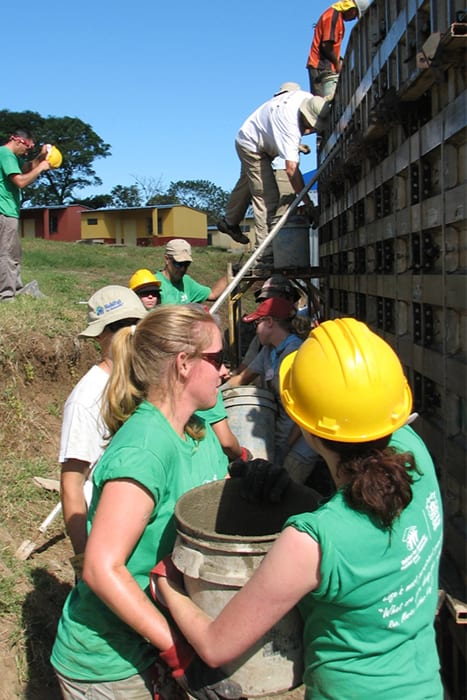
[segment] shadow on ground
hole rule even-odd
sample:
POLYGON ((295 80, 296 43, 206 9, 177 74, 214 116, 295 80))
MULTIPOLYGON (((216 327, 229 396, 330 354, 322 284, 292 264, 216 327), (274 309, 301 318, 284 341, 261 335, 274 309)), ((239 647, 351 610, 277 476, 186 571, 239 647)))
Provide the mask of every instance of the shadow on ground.
POLYGON ((52 666, 49 660, 55 637, 58 622, 64 602, 71 588, 69 584, 61 582, 50 572, 43 568, 37 568, 31 572, 33 588, 24 601, 22 615, 26 641, 26 650, 28 669, 28 681, 23 696, 25 700, 61 700, 61 696, 52 666))

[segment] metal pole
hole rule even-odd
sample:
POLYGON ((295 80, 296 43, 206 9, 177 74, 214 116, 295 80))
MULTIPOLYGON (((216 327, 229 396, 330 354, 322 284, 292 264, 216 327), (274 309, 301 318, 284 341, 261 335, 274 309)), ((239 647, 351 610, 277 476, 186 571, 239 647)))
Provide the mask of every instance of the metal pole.
POLYGON ((277 233, 282 227, 291 213, 295 210, 299 203, 312 186, 316 181, 324 168, 324 163, 323 163, 288 208, 271 230, 265 239, 252 254, 223 292, 210 308, 210 313, 215 313, 227 298, 232 290, 236 288, 238 284, 252 266, 253 264, 263 251, 271 242, 277 233))

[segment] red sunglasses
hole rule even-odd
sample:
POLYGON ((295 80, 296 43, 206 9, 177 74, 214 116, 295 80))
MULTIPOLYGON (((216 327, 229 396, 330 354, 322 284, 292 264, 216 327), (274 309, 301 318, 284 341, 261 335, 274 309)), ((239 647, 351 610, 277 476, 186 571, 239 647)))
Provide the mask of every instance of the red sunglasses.
POLYGON ((22 138, 15 136, 11 136, 11 139, 18 142, 23 145, 29 149, 33 148, 35 144, 34 141, 30 140, 26 140, 22 138))
POLYGON ((217 371, 221 371, 220 370, 224 363, 224 352, 222 348, 220 351, 213 353, 200 353, 199 357, 214 366, 217 371))

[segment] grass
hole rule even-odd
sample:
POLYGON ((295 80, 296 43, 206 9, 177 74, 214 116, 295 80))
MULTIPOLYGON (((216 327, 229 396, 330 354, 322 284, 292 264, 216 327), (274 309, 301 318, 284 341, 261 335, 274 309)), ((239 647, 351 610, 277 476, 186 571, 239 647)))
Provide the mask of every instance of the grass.
MULTIPOLYGON (((2 661, 2 682, 0 686, 0 700, 16 698, 54 700, 60 698, 48 659, 62 605, 73 581, 72 569, 68 561, 72 549, 64 536, 61 516, 57 517, 43 537, 36 529, 57 502, 58 494, 38 488, 33 482, 33 476, 58 478, 59 472, 57 461, 62 408, 66 397, 76 382, 99 356, 93 342, 77 341, 76 335, 84 326, 86 315, 85 301, 99 288, 108 284, 127 284, 134 271, 143 266, 155 271, 163 266, 163 249, 82 245, 36 240, 23 243, 22 273, 25 284, 35 278, 46 298, 37 299, 20 295, 13 303, 0 305, 0 508, 2 515, 0 526, 0 612, 2 619, 0 638, 0 657, 2 661), (38 542, 38 548, 28 560, 20 561, 15 556, 16 549, 27 538, 38 542)), ((189 271, 197 281, 210 285, 226 272, 228 261, 237 262, 237 256, 212 248, 194 249, 194 261, 189 271)))
MULTIPOLYGON (((2 327, 6 327, 12 332, 16 329, 20 336, 27 331, 36 330, 50 337, 70 334, 83 323, 83 304, 97 288, 110 284, 121 284, 127 286, 129 279, 135 270, 142 268, 157 270, 163 266, 164 248, 140 248, 83 245, 39 240, 27 241, 23 242, 22 273, 25 284, 35 278, 46 298, 39 300, 20 295, 8 309, 5 303, 0 311, 2 327)), ((196 248, 190 272, 194 278, 205 284, 213 284, 226 270, 228 261, 236 261, 236 257, 222 250, 209 248, 196 248)))

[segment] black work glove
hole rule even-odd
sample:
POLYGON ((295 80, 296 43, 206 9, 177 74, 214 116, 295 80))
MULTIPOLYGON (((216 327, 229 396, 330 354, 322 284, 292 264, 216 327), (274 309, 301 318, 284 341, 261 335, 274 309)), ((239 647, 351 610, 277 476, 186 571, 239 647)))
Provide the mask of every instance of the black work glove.
POLYGON ((277 503, 281 501, 290 482, 290 477, 287 471, 281 466, 277 466, 266 460, 258 458, 245 462, 239 459, 232 462, 228 468, 231 477, 235 478, 239 477, 243 478, 243 483, 241 489, 241 495, 248 501, 259 503, 277 503))
POLYGON ((242 697, 243 692, 240 685, 227 677, 220 669, 215 669, 208 667, 184 640, 179 640, 179 642, 166 651, 160 653, 160 658, 171 668, 173 677, 183 690, 198 700, 237 700, 242 697))

